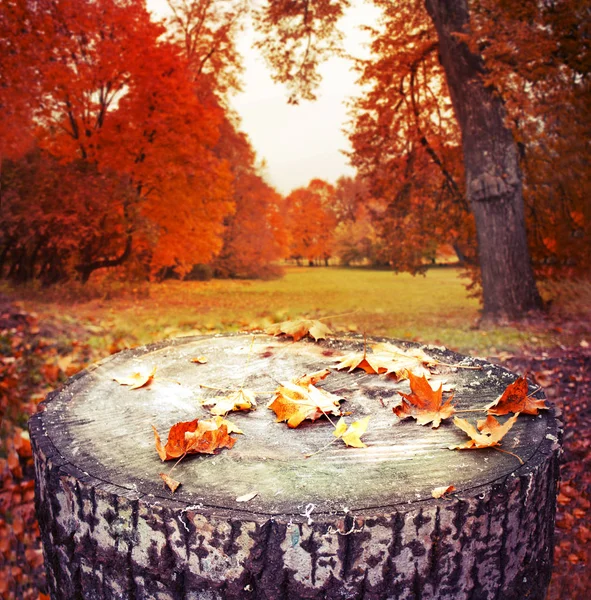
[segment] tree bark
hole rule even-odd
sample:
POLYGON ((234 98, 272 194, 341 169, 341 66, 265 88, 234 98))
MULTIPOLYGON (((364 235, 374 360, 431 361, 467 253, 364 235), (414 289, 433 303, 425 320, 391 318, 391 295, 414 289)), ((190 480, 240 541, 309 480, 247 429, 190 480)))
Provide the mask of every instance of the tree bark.
POLYGON ((522 179, 517 147, 510 130, 505 124, 505 110, 501 99, 491 86, 486 86, 483 80, 485 68, 481 57, 473 53, 458 35, 469 31, 469 10, 467 0, 425 0, 425 5, 438 33, 440 57, 455 112, 462 135, 467 194, 476 222, 484 302, 482 318, 495 321, 521 318, 529 312, 540 309, 542 304, 535 283, 527 241, 522 188, 522 179))
MULTIPOLYGON (((516 600, 524 598, 543 600, 551 573, 560 427, 551 409, 538 417, 521 417, 503 440, 503 448, 521 456, 524 462, 496 450, 450 451, 448 445, 464 441, 465 435, 447 422, 434 431, 407 421, 394 425, 391 405, 399 401, 397 382, 363 373, 333 372, 319 387, 345 396, 344 408, 356 418, 371 414, 365 448, 349 448, 337 443, 306 459, 304 453, 321 449, 332 437, 333 426, 324 418, 290 430, 260 403, 258 410, 229 417, 245 432, 232 448, 216 455, 186 457, 172 472, 183 484, 171 495, 157 475, 171 466, 161 464, 155 450, 151 423, 163 434, 171 424, 200 416, 194 396, 205 392, 201 384, 256 389, 326 367, 328 356, 363 350, 365 341, 333 340, 320 343, 281 341, 261 334, 186 338, 120 353, 75 377, 45 402, 44 409, 29 421, 37 476, 36 501, 52 600, 391 600, 516 600), (113 381, 113 377, 132 372, 140 364, 158 365, 157 377, 150 386, 131 391, 113 381), (450 498, 433 499, 432 488, 450 484, 458 488, 450 498), (209 363, 195 366, 188 359, 203 353, 209 363), (249 502, 239 502, 240 495, 258 492, 249 502)), ((457 409, 481 408, 516 377, 507 371, 482 361, 431 348, 427 352, 442 361, 483 367, 479 370, 439 368, 456 390, 457 409)))

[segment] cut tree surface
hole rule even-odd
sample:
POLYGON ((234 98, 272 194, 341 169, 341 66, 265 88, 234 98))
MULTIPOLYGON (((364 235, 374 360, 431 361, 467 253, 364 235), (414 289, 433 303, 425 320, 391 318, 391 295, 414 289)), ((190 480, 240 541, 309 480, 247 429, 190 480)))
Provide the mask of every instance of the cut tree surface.
MULTIPOLYGON (((524 466, 513 456, 490 449, 462 452, 447 449, 466 440, 463 432, 445 421, 436 431, 407 420, 399 423, 391 410, 409 390, 408 382, 362 372, 333 372, 316 386, 346 399, 340 404, 348 422, 371 416, 363 441, 368 447, 355 449, 334 441, 333 426, 326 417, 290 429, 265 407, 279 383, 334 365, 334 358, 363 349, 363 341, 355 338, 295 342, 259 335, 224 335, 179 339, 114 355, 70 380, 61 390, 51 395, 30 424, 37 474, 38 512, 53 599, 147 598, 204 600, 261 599, 393 599, 544 598, 550 575, 560 429, 553 410, 519 418, 500 446, 522 458, 524 466), (183 484, 172 495, 159 476, 173 465, 161 462, 154 445, 153 425, 164 435, 175 422, 211 417, 201 401, 242 388, 257 391, 258 409, 230 415, 242 432, 233 447, 212 455, 188 455, 170 474, 183 484), (113 379, 139 370, 144 364, 157 369, 158 376, 147 387, 131 390, 113 379), (454 485, 456 491, 441 499, 432 498, 433 488, 454 485), (189 360, 197 354, 209 357, 198 369, 189 360)), ((443 362, 482 366, 481 371, 437 367, 432 375, 452 385, 456 410, 481 409, 493 400, 518 376, 498 366, 428 346, 423 350, 443 362)), ((485 412, 461 415, 475 422, 485 412)))

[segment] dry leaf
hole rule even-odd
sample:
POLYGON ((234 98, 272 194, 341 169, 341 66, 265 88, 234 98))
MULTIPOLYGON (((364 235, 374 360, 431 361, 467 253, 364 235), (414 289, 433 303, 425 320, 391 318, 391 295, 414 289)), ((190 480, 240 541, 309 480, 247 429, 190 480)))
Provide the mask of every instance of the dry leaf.
POLYGON ((240 496, 236 498, 236 502, 247 502, 251 500, 257 496, 259 492, 253 492, 240 496))
POLYGON ((433 366, 440 362, 429 356, 421 348, 413 348, 405 349, 389 343, 379 343, 372 346, 374 352, 389 358, 391 364, 388 370, 388 374, 394 374, 398 380, 407 379, 410 372, 417 377, 421 377, 429 378, 431 374, 427 366, 433 366))
POLYGON ((291 336, 296 342, 308 334, 316 340, 325 338, 332 333, 329 327, 317 320, 305 319, 289 321, 287 321, 272 325, 265 329, 265 333, 275 336, 283 334, 291 336))
POLYGON ((328 392, 315 387, 312 381, 317 382, 328 374, 325 370, 298 378, 290 382, 285 382, 275 390, 275 396, 266 407, 275 412, 278 421, 287 421, 289 428, 296 428, 304 419, 315 420, 326 414, 340 415, 340 408, 339 404, 342 398, 328 392))
POLYGON ((520 413, 532 415, 537 415, 539 410, 547 410, 544 399, 538 399, 528 396, 528 383, 525 375, 508 385, 501 396, 485 407, 489 414, 498 416, 510 413, 520 413))
POLYGON ((207 357, 203 356, 199 356, 190 359, 190 362, 200 364, 206 364, 208 361, 207 357))
POLYGON ((225 425, 229 434, 235 433, 238 434, 243 434, 243 431, 232 422, 226 419, 221 416, 216 416, 211 419, 207 420, 214 422, 218 428, 222 425, 225 425))
POLYGON ((365 352, 359 353, 351 353, 343 357, 336 359, 340 362, 334 367, 339 370, 347 368, 349 373, 357 368, 364 370, 367 374, 380 374, 387 373, 391 366, 391 361, 389 357, 384 355, 380 355, 375 353, 369 353, 365 352))
POLYGON ((159 473, 160 476, 171 491, 173 494, 177 489, 181 484, 182 483, 174 479, 168 475, 164 473, 159 473))
POLYGON ((113 377, 115 381, 122 385, 129 386, 130 390, 147 386, 153 381, 157 368, 157 367, 151 368, 142 364, 137 371, 131 373, 131 374, 118 377, 113 377))
POLYGON ((294 380, 294 383, 301 386, 306 386, 310 384, 314 385, 320 381, 326 378, 330 373, 330 369, 322 369, 324 370, 317 371, 310 374, 307 374, 294 380))
POLYGON ((452 492, 456 489, 454 485, 448 485, 450 486, 446 486, 438 487, 434 488, 431 493, 432 497, 437 499, 442 497, 452 492))
POLYGON ((449 418, 455 412, 455 408, 451 404, 453 394, 443 403, 442 397, 443 391, 441 384, 438 390, 433 390, 426 377, 416 377, 412 372, 408 372, 408 376, 410 381, 411 394, 407 394, 398 392, 403 398, 401 405, 393 407, 393 412, 401 420, 410 417, 416 418, 418 424, 425 425, 432 422, 432 428, 437 428, 443 419, 449 418))
POLYGON ((166 445, 163 445, 156 428, 152 427, 154 432, 156 449, 162 461, 180 458, 186 454, 203 453, 214 454, 217 449, 224 448, 231 448, 236 440, 229 436, 228 428, 224 421, 217 421, 216 419, 202 420, 196 419, 190 422, 179 422, 171 427, 166 445))
POLYGON ((361 448, 367 445, 361 441, 360 438, 365 432, 367 428, 370 416, 368 416, 358 421, 354 421, 348 428, 344 419, 341 417, 338 422, 333 433, 335 437, 342 439, 347 446, 361 448))
POLYGON ((460 445, 456 446, 450 446, 449 449, 459 449, 484 448, 498 445, 506 433, 511 429, 520 413, 516 413, 513 417, 509 418, 502 426, 495 418, 489 415, 486 419, 477 421, 477 429, 465 419, 454 417, 454 424, 465 432, 471 439, 460 445))
POLYGON ((211 406, 210 410, 211 414, 218 415, 223 415, 233 411, 245 411, 255 409, 257 405, 256 400, 256 396, 254 392, 247 390, 241 389, 224 396, 205 399, 200 403, 204 406, 211 406))

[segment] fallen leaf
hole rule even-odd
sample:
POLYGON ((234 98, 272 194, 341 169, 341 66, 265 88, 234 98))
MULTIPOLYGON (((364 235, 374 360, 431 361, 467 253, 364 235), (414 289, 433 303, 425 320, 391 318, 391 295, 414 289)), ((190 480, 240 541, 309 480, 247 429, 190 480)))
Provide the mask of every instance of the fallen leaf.
POLYGON ((255 409, 257 405, 256 400, 256 396, 254 392, 245 389, 241 389, 224 396, 205 399, 200 403, 204 406, 210 406, 210 413, 216 415, 223 415, 233 411, 245 411, 255 409))
POLYGON ((162 461, 180 458, 186 454, 203 453, 214 454, 217 449, 224 448, 231 448, 236 440, 229 436, 228 428, 224 421, 218 421, 214 418, 207 420, 195 420, 188 422, 179 422, 171 427, 166 445, 163 445, 156 428, 152 426, 154 432, 156 449, 162 461))
POLYGON ((257 496, 259 492, 253 492, 240 496, 236 498, 236 502, 247 502, 251 500, 257 496))
POLYGON ((363 352, 351 353, 337 359, 340 362, 334 367, 338 370, 348 368, 348 373, 357 368, 364 370, 367 374, 383 374, 388 372, 391 366, 391 359, 387 356, 381 355, 374 353, 368 353, 365 351, 363 352))
POLYGON ((502 426, 494 417, 489 415, 486 419, 477 421, 477 429, 465 419, 454 417, 454 424, 461 429, 471 438, 463 444, 456 446, 450 446, 449 449, 459 449, 484 448, 498 445, 506 433, 511 429, 520 413, 516 413, 513 417, 509 418, 502 426))
POLYGON ((314 385, 320 381, 326 378, 330 373, 330 369, 322 369, 324 370, 317 371, 310 374, 307 374, 294 380, 295 384, 302 386, 306 386, 310 384, 314 385))
POLYGON ((489 415, 501 416, 509 413, 520 413, 532 415, 537 415, 539 410, 547 410, 544 399, 536 399, 528 395, 528 383, 525 375, 508 385, 501 396, 485 407, 489 415))
POLYGON ((335 437, 342 439, 347 446, 361 448, 367 445, 361 441, 360 438, 365 432, 367 428, 370 416, 368 416, 358 421, 354 421, 348 428, 344 418, 341 417, 338 422, 333 433, 335 437))
POLYGON ((409 371, 408 374, 411 390, 411 394, 407 394, 398 392, 403 398, 402 403, 392 408, 395 415, 401 420, 410 417, 415 418, 418 424, 425 425, 432 422, 432 428, 438 428, 442 420, 448 418, 457 411, 451 404, 453 393, 444 403, 442 398, 443 390, 442 384, 437 390, 433 390, 427 379, 423 376, 419 378, 409 371))
POLYGON ((296 428, 304 419, 315 420, 327 414, 340 415, 340 404, 341 398, 324 390, 317 388, 310 381, 321 379, 325 377, 324 370, 314 374, 297 378, 290 382, 285 382, 275 390, 275 396, 266 407, 275 412, 278 421, 287 421, 289 428, 296 428))
POLYGON ((115 381, 122 385, 129 386, 130 390, 148 386, 153 381, 157 368, 157 367, 150 368, 150 367, 143 365, 137 368, 138 370, 128 375, 124 375, 119 377, 114 377, 115 381))
POLYGON ((171 491, 173 494, 176 490, 181 484, 180 482, 174 479, 168 475, 164 473, 159 473, 160 476, 171 491))
POLYGON ((440 362, 429 356, 421 348, 413 348, 405 349, 389 343, 379 343, 372 346, 373 351, 379 354, 389 357, 392 364, 388 370, 388 374, 394 374, 398 380, 408 379, 409 372, 418 377, 430 378, 431 373, 427 366, 435 366, 440 362))
POLYGON ((451 485, 447 486, 443 486, 434 488, 431 493, 432 497, 437 499, 442 497, 452 492, 456 489, 454 485, 451 485))
POLYGON ((199 356, 190 359, 190 362, 200 364, 206 364, 208 361, 207 357, 203 356, 199 356))
POLYGON ((295 342, 308 335, 316 340, 325 338, 332 333, 329 327, 317 320, 305 319, 299 320, 290 320, 269 326, 265 329, 265 333, 275 336, 283 334, 292 337, 295 342))
POLYGON ((238 434, 243 434, 243 431, 239 428, 232 422, 226 419, 221 416, 216 416, 209 420, 211 420, 216 424, 218 428, 222 425, 225 425, 229 434, 235 433, 238 434))

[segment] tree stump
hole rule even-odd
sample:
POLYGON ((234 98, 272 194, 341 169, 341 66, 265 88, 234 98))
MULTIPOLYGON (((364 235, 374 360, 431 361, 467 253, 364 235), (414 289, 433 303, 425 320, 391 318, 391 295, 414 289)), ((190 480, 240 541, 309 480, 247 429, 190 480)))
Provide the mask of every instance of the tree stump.
MULTIPOLYGON (((410 419, 398 422, 391 409, 409 389, 408 381, 397 382, 385 376, 334 371, 317 386, 346 398, 341 405, 352 421, 371 414, 364 448, 345 447, 340 441, 306 459, 333 439, 333 427, 325 417, 293 429, 277 421, 265 403, 280 382, 336 364, 335 358, 364 348, 364 341, 355 337, 299 342, 257 334, 183 338, 115 354, 74 377, 45 401, 42 411, 29 421, 37 475, 37 507, 51 595, 53 599, 153 599, 157 600, 308 599, 544 599, 551 571, 560 428, 553 408, 537 416, 522 415, 502 441, 502 448, 523 458, 489 449, 458 451, 447 448, 468 438, 447 419, 436 430, 410 419), (233 448, 214 455, 189 455, 174 468, 173 476, 183 483, 173 495, 158 475, 173 465, 161 462, 154 446, 153 424, 164 438, 173 423, 209 416, 198 399, 222 393, 210 388, 238 389, 243 386, 261 393, 258 410, 229 416, 243 431, 233 448), (136 371, 139 365, 158 367, 151 385, 133 391, 112 379, 136 371), (440 499, 432 498, 432 489, 453 484, 457 491, 440 499), (206 355, 207 364, 191 363, 192 357, 206 355), (237 498, 257 492, 252 500, 239 502, 237 498)), ((457 410, 481 408, 496 398, 517 376, 500 367, 429 346, 424 351, 445 363, 483 367, 477 370, 436 366, 434 377, 453 385, 457 410)), ((483 413, 464 416, 474 423, 483 413)))

